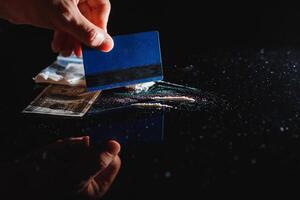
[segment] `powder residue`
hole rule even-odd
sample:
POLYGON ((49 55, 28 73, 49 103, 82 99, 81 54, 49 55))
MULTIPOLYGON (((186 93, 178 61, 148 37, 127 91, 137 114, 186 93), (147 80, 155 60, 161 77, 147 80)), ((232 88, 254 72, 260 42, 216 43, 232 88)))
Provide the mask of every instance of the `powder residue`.
POLYGON ((156 103, 133 103, 135 104, 131 104, 131 106, 134 106, 146 108, 172 108, 174 107, 166 104, 156 103))
POLYGON ((185 96, 159 96, 155 97, 151 97, 150 99, 155 100, 170 101, 184 101, 193 102, 197 101, 193 98, 185 96))

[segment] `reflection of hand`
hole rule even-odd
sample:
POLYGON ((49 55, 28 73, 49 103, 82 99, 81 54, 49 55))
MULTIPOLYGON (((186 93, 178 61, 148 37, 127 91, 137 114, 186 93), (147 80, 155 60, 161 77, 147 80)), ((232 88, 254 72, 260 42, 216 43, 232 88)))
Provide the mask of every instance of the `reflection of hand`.
POLYGON ((30 196, 35 196, 41 199, 50 198, 56 199, 58 197, 75 197, 77 196, 91 198, 100 198, 108 191, 118 172, 121 164, 118 154, 120 150, 120 145, 114 141, 109 141, 106 148, 99 153, 91 148, 89 142, 89 137, 81 137, 77 138, 73 138, 58 141, 26 159, 21 165, 21 173, 26 174, 27 183, 25 181, 26 190, 30 192, 30 196))
POLYGON ((28 0, 0 0, 0 17, 8 20, 14 23, 21 24, 28 24, 36 26, 55 30, 54 38, 52 44, 53 50, 61 53, 67 56, 74 50, 77 55, 80 55, 80 49, 79 41, 89 46, 97 48, 103 51, 109 51, 113 46, 113 41, 109 34, 107 34, 106 28, 110 11, 110 4, 109 0, 28 0))

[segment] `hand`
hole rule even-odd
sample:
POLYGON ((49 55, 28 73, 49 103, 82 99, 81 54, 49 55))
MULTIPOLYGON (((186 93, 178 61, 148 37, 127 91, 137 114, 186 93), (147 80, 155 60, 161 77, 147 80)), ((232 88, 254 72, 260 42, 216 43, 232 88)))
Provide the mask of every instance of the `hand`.
MULTIPOLYGON (((60 140, 32 154, 24 160, 19 163, 17 172, 11 172, 18 177, 11 180, 18 180, 24 184, 18 187, 18 191, 25 191, 18 193, 24 197, 26 193, 32 198, 43 199, 71 198, 84 197, 88 199, 97 199, 102 197, 107 192, 114 180, 120 168, 121 162, 118 154, 120 150, 120 145, 115 141, 109 141, 106 148, 100 152, 96 151, 90 147, 89 137, 85 136, 86 137, 71 138, 64 140, 60 140)), ((15 186, 11 190, 17 189, 16 184, 8 184, 8 187, 15 186)))
POLYGON ((52 47, 55 52, 59 52, 66 56, 71 54, 73 50, 76 55, 80 56, 81 52, 80 44, 81 42, 88 46, 96 48, 103 51, 110 51, 113 47, 113 41, 106 28, 110 11, 110 4, 109 0, 8 0, 0 0, 0 17, 4 18, 16 24, 29 24, 35 26, 51 29, 55 31, 52 47))

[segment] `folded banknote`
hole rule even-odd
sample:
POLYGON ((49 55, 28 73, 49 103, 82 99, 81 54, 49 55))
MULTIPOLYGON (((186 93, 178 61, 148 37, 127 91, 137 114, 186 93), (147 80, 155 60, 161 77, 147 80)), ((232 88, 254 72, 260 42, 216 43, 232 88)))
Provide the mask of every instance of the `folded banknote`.
POLYGON ((37 96, 35 100, 31 102, 29 106, 26 107, 23 111, 23 113, 31 113, 42 114, 63 116, 74 117, 83 117, 89 109, 99 95, 101 91, 89 92, 85 92, 85 88, 81 87, 73 87, 61 85, 49 85, 37 96))

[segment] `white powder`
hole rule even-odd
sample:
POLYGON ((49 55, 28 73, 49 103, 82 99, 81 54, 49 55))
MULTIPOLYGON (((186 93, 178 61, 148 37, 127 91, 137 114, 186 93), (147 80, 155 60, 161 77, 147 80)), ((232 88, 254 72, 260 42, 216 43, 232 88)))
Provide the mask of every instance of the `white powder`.
POLYGON ((174 107, 166 104, 156 103, 133 103, 135 104, 131 104, 131 106, 135 106, 145 108, 172 108, 174 107))
POLYGON ((195 102, 196 100, 190 97, 182 96, 160 96, 156 97, 151 97, 151 99, 156 100, 172 101, 184 101, 195 102))
POLYGON ((143 83, 129 86, 125 87, 130 90, 134 90, 135 93, 145 92, 149 90, 149 88, 153 86, 155 83, 156 82, 146 82, 148 83, 143 83))

